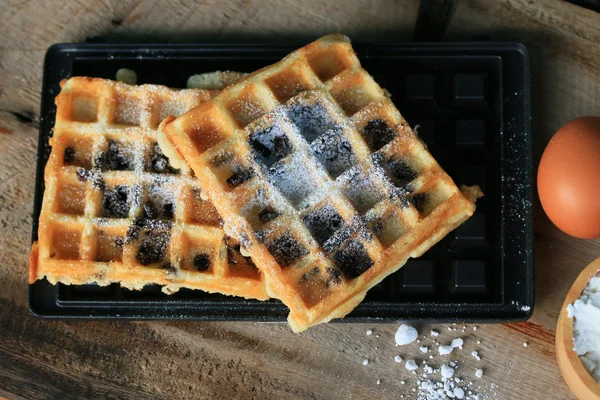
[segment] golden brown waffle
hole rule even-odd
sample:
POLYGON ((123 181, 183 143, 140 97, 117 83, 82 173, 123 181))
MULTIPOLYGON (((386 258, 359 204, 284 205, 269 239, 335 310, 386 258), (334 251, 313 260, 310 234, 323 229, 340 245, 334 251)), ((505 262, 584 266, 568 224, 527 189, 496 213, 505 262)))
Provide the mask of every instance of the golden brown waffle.
POLYGON ((189 288, 259 299, 268 299, 262 275, 250 260, 242 256, 237 242, 224 234, 220 218, 211 203, 202 199, 201 188, 190 169, 178 171, 171 168, 157 144, 156 130, 161 119, 168 115, 178 115, 213 97, 218 91, 193 89, 180 91, 154 85, 133 86, 108 80, 79 77, 61 81, 61 93, 56 97, 57 112, 53 136, 50 140, 52 149, 45 171, 45 189, 42 209, 39 221, 38 240, 32 247, 30 262, 30 282, 45 277, 52 283, 78 284, 93 283, 104 285, 115 282, 132 289, 140 289, 147 284, 161 284, 165 293, 171 293, 181 288, 189 288))
POLYGON ((288 321, 294 331, 301 331, 312 325, 346 315, 363 299, 368 289, 405 264, 409 257, 418 257, 475 212, 475 198, 481 195, 478 187, 466 188, 461 192, 428 152, 384 92, 361 66, 347 38, 341 35, 329 35, 292 53, 278 63, 253 73, 213 98, 181 116, 163 121, 163 129, 173 147, 194 171, 225 222, 225 231, 240 241, 266 276, 268 294, 282 300, 290 309, 288 321))

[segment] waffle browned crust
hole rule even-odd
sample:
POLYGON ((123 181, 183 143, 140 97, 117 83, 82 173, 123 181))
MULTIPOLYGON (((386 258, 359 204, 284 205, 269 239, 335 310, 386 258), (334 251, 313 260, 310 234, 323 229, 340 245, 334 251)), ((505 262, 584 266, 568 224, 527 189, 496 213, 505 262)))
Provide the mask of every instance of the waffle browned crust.
POLYGON ((471 215, 475 209, 474 200, 482 194, 477 187, 459 189, 433 158, 380 87, 361 66, 347 38, 337 34, 324 37, 292 53, 278 63, 258 71, 226 89, 219 95, 177 118, 166 118, 162 126, 172 146, 192 169, 225 222, 225 231, 240 241, 266 276, 268 293, 283 301, 290 309, 288 321, 294 331, 301 331, 312 325, 346 315, 363 299, 368 289, 405 264, 409 257, 418 257, 471 215))
POLYGON ((203 199, 201 186, 188 168, 178 171, 171 168, 157 144, 156 130, 162 118, 168 115, 178 115, 213 97, 219 91, 197 89, 175 90, 155 85, 134 86, 103 79, 75 77, 61 82, 61 91, 56 100, 57 110, 54 131, 50 143, 52 150, 45 169, 45 189, 42 210, 39 220, 38 241, 33 245, 30 258, 30 283, 45 277, 52 283, 78 284, 93 283, 104 285, 116 282, 127 288, 139 289, 148 284, 161 284, 165 293, 172 293, 183 287, 259 299, 268 299, 262 275, 251 261, 241 255, 238 242, 224 234, 221 220, 211 203, 203 199))

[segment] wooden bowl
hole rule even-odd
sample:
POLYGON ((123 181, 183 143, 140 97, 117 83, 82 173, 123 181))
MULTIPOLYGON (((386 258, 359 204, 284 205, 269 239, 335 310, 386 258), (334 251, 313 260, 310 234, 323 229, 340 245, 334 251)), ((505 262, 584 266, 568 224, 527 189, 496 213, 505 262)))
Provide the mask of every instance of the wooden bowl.
POLYGON ((592 277, 600 271, 600 258, 598 258, 584 269, 580 274, 570 289, 562 307, 557 324, 556 337, 556 352, 559 366, 565 380, 572 391, 580 400, 600 400, 600 385, 588 372, 573 349, 574 345, 573 338, 573 318, 569 318, 566 309, 567 305, 572 303, 579 298, 583 290, 587 285, 592 277))

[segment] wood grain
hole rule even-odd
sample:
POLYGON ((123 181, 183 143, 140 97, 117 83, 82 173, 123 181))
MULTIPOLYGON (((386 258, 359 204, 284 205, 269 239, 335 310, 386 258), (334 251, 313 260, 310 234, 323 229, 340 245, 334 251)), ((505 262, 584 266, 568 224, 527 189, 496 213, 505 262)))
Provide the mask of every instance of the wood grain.
MULTIPOLYGON (((189 2, 180 0, 152 1, 33 1, 1 0, 0 51, 0 208, 0 395, 9 399, 80 398, 324 398, 414 398, 415 377, 392 360, 395 354, 422 360, 417 344, 395 348, 393 336, 398 324, 369 325, 340 323, 316 327, 301 335, 293 335, 285 325, 250 323, 86 322, 42 321, 31 316, 27 308, 26 274, 30 235, 42 66, 45 49, 55 42, 81 42, 88 36, 110 36, 118 40, 137 39, 177 42, 192 41, 307 41, 334 31, 342 31, 356 40, 410 40, 418 7, 417 2, 388 0, 335 2, 286 0, 249 0, 189 2), (364 358, 371 360, 367 366, 361 365, 364 358), (373 335, 364 334, 371 327, 373 335)), ((534 139, 536 162, 550 136, 565 122, 581 115, 600 114, 600 14, 562 1, 505 0, 501 1, 461 0, 446 35, 452 39, 467 39, 474 34, 488 34, 494 39, 522 40, 532 53, 534 95, 534 139)), ((436 324, 418 326, 427 337, 422 344, 433 345, 428 333, 433 328, 440 330, 440 342, 448 342, 457 335, 465 338, 465 349, 457 354, 463 377, 494 399, 574 399, 561 377, 554 354, 554 333, 560 308, 571 283, 585 266, 600 255, 600 241, 583 241, 567 237, 550 224, 536 203, 535 229, 537 302, 532 320, 523 324, 479 326, 477 331, 436 324), (476 367, 486 370, 482 380, 472 377, 476 367), (476 348, 483 359, 477 362, 469 353, 476 348)))

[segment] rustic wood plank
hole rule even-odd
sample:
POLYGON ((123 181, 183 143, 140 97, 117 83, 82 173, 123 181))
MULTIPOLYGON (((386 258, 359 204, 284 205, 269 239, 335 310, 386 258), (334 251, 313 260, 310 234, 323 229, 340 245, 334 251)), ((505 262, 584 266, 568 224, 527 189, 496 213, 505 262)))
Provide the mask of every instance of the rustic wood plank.
MULTIPOLYGON (((408 40, 411 36, 418 7, 415 1, 329 2, 268 1, 250 0, 192 2, 178 1, 5 1, 0 1, 3 17, 0 33, 0 191, 0 338, 0 395, 10 399, 63 398, 328 398, 414 398, 415 378, 393 360, 394 355, 426 359, 416 344, 396 349, 392 337, 398 325, 332 324, 312 329, 301 335, 293 335, 285 325, 249 323, 111 322, 64 322, 39 320, 28 314, 26 296, 27 254, 29 247, 43 55, 47 47, 56 42, 82 42, 87 36, 148 37, 174 41, 204 40, 287 41, 308 40, 333 31, 342 31, 356 40, 408 40), (367 329, 375 330, 371 337, 364 334, 367 329), (371 360, 367 366, 361 365, 364 358, 371 360)), ((561 377, 555 360, 553 339, 556 320, 566 292, 580 270, 600 254, 600 240, 580 241, 562 234, 546 218, 536 202, 536 270, 537 305, 530 323, 468 327, 435 324, 419 326, 425 345, 434 345, 428 333, 433 327, 441 331, 439 341, 445 343, 458 336, 465 338, 465 349, 457 353, 463 377, 495 399, 573 398, 561 377), (480 366, 486 371, 483 379, 473 378, 473 371, 480 366), (476 348, 483 359, 477 362, 469 353, 476 348)), ((466 39, 473 34, 488 34, 494 39, 523 40, 530 48, 533 63, 535 153, 537 158, 558 126, 577 116, 600 113, 600 14, 557 0, 533 2, 524 0, 483 1, 461 0, 448 30, 449 38, 466 39)))

